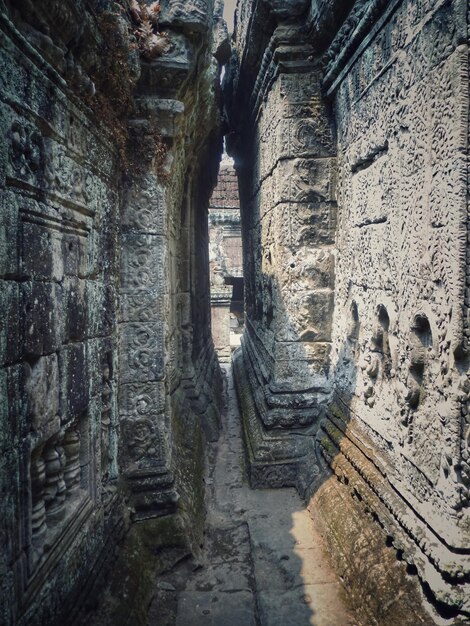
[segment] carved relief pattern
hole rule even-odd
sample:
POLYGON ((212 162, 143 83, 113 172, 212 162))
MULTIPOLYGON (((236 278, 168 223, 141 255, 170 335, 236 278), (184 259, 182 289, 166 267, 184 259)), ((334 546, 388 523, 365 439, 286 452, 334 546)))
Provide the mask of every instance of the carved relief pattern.
POLYGON ((168 218, 165 193, 153 171, 142 174, 138 182, 128 189, 122 213, 123 221, 121 268, 121 316, 120 335, 121 347, 119 401, 121 439, 119 453, 122 467, 130 474, 141 470, 161 467, 166 461, 168 451, 165 414, 166 381, 165 360, 168 338, 167 334, 170 302, 168 275, 169 252, 168 247, 168 218))
POLYGON ((80 434, 78 425, 59 432, 31 453, 30 470, 31 498, 32 502, 30 527, 31 531, 32 551, 30 565, 31 573, 45 553, 50 550, 53 539, 63 527, 65 523, 73 517, 77 499, 83 499, 85 493, 81 488, 82 473, 81 468, 81 453, 85 455, 85 450, 80 447, 80 434), (68 505, 71 500, 74 504, 68 505))
MULTIPOLYGON (((313 406, 307 421, 314 421, 317 414, 315 407, 322 395, 299 394, 299 389, 315 386, 326 393, 329 352, 321 343, 330 340, 334 277, 333 255, 323 246, 332 244, 335 221, 335 164, 333 156, 333 139, 326 106, 321 96, 320 73, 314 68, 307 72, 287 74, 280 73, 267 94, 259 111, 250 177, 242 178, 240 182, 248 187, 246 198, 242 190, 242 209, 249 224, 248 229, 244 226, 245 246, 255 251, 252 259, 245 259, 246 302, 253 310, 248 310, 250 343, 248 363, 264 371, 262 384, 269 380, 270 389, 287 394, 282 401, 286 407, 297 402, 313 406)), ((306 416, 292 409, 277 411, 261 406, 265 402, 277 402, 266 392, 258 407, 264 423, 270 427, 290 427, 306 423, 306 416)))
MULTIPOLYGON (((214 176, 215 158, 204 171, 202 188, 190 200, 186 197, 198 159, 192 158, 207 144, 216 149, 219 126, 214 79, 217 67, 211 52, 214 3, 206 0, 161 2, 171 34, 167 58, 140 64, 137 51, 128 46, 133 31, 128 12, 117 15, 108 1, 98 8, 69 1, 20 1, 2 5, 0 96, 1 144, 0 305, 3 321, 0 336, 1 453, 4 460, 0 482, 2 554, 0 558, 1 583, 0 622, 29 621, 31 614, 38 623, 48 623, 67 613, 75 591, 89 583, 112 553, 127 525, 124 496, 114 479, 131 468, 156 477, 171 486, 169 433, 174 426, 165 368, 172 369, 176 387, 182 383, 182 324, 188 353, 199 336, 188 329, 203 307, 196 306, 180 320, 170 300, 169 239, 176 265, 181 262, 182 209, 186 203, 201 204, 214 176), (131 112, 146 111, 151 118, 152 146, 159 149, 162 162, 147 153, 138 166, 151 162, 148 172, 129 166, 129 176, 124 176, 127 128, 131 112), (141 388, 129 392, 129 404, 118 417, 117 383, 141 388), (118 378, 118 341, 123 374, 118 378), (122 442, 122 464, 118 467, 118 448, 122 442), (192 97, 174 100, 186 91, 192 97), (179 144, 177 153, 166 148, 179 144), (133 91, 140 75, 139 90, 133 91)), ((216 385, 220 379, 203 321, 206 344, 200 356, 202 375, 216 385)), ((175 272, 173 287, 177 295, 203 292, 198 285, 182 285, 181 272, 175 272)), ((185 435, 189 441, 199 432, 201 422, 191 414, 194 429, 185 435)), ((145 498, 158 491, 149 477, 145 498)), ((187 275, 194 258, 188 258, 192 242, 187 241, 187 275)), ((200 214, 189 216, 197 223, 205 224, 200 214)), ((208 398, 213 389, 199 385, 208 398)))
MULTIPOLYGON (((464 523, 468 492, 459 475, 460 390, 466 379, 466 365, 458 360, 462 341, 463 264, 467 237, 465 207, 466 186, 464 153, 467 139, 462 137, 462 127, 467 127, 467 91, 462 79, 468 80, 467 56, 458 48, 452 51, 452 7, 442 9, 438 18, 443 24, 435 38, 423 33, 423 18, 416 15, 413 2, 404 2, 394 16, 377 35, 376 43, 369 46, 369 60, 360 54, 338 89, 336 99, 339 147, 339 197, 337 283, 337 301, 335 343, 335 367, 346 397, 352 393, 351 406, 363 431, 368 434, 391 462, 390 481, 406 495, 438 533, 444 532, 440 519, 457 529, 464 523), (356 306, 360 329, 355 348, 358 354, 357 368, 350 369, 346 321, 350 320, 352 303, 356 306), (384 331, 379 319, 380 310, 387 311, 387 354, 383 346, 384 331), (405 46, 400 34, 404 19, 412 33, 405 46)), ((460 529, 455 531, 455 540, 458 546, 460 529)))

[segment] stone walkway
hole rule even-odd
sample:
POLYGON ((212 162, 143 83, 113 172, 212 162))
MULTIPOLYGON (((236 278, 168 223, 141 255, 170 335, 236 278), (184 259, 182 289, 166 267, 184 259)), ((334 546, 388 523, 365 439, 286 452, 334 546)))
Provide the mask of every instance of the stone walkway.
POLYGON ((227 368, 228 384, 228 405, 219 442, 211 444, 207 496, 208 511, 206 541, 201 562, 186 561, 159 580, 149 616, 148 626, 359 626, 345 607, 343 587, 328 562, 322 540, 295 489, 251 490, 245 474, 240 417, 231 371, 227 368))

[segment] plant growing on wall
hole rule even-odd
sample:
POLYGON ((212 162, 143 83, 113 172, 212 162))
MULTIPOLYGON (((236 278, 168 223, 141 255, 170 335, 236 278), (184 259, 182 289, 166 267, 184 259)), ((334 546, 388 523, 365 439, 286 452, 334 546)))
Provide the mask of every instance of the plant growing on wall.
POLYGON ((139 27, 133 31, 137 39, 138 47, 143 57, 148 60, 152 60, 165 53, 170 45, 168 35, 159 31, 159 21, 161 8, 159 2, 157 1, 147 5, 140 1, 136 0, 130 0, 130 12, 133 20, 139 27))

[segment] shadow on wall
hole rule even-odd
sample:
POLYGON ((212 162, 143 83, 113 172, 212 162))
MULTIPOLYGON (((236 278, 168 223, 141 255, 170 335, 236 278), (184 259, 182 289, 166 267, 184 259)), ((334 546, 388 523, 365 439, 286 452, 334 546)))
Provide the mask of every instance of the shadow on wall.
MULTIPOLYGON (((378 473, 371 477, 366 474, 372 466, 374 445, 362 432, 358 441, 357 418, 352 409, 352 398, 361 398, 367 406, 373 407, 382 385, 387 383, 393 366, 390 342, 390 319, 385 305, 377 305, 375 329, 371 336, 361 327, 359 306, 352 299, 349 304, 349 320, 341 347, 333 357, 333 366, 327 377, 336 384, 330 396, 325 398, 319 418, 305 428, 268 428, 263 425, 257 406, 262 389, 257 384, 253 351, 247 350, 252 324, 245 329, 243 348, 234 355, 234 368, 242 415, 250 478, 255 487, 263 485, 253 468, 261 457, 268 470, 264 471, 264 481, 285 479, 285 484, 299 487, 292 458, 282 459, 289 447, 288 436, 297 437, 297 441, 307 441, 305 451, 309 458, 299 459, 310 464, 310 483, 304 492, 309 512, 324 536, 337 573, 347 589, 350 603, 363 623, 385 626, 412 626, 431 623, 464 624, 457 612, 437 603, 426 585, 420 586, 412 555, 402 543, 393 518, 372 490, 365 489, 364 477, 354 469, 363 466, 367 469, 365 476, 379 484, 384 478, 378 473)), ((281 624, 320 624, 324 603, 330 592, 317 586, 336 579, 319 580, 319 572, 310 571, 315 559, 315 546, 306 551, 298 541, 298 526, 302 508, 289 509, 290 527, 288 532, 284 519, 288 509, 288 496, 284 496, 285 507, 279 519, 271 517, 264 522, 266 537, 277 523, 294 539, 289 552, 264 555, 268 569, 292 586, 285 592, 273 581, 273 604, 285 620, 281 624)), ((423 316, 417 316, 413 333, 416 339, 411 355, 409 394, 403 419, 411 420, 420 401, 427 349, 431 340, 429 321, 423 316)), ((254 307, 247 303, 248 313, 257 315, 261 326, 268 330, 275 317, 266 304, 254 302, 254 307)), ((273 278, 263 273, 256 278, 267 293, 280 295, 281 291, 273 278)), ((305 363, 305 374, 309 376, 307 343, 299 339, 298 363, 305 363)), ((349 622, 332 621, 326 623, 341 624, 349 622)), ((284 307, 282 301, 278 299, 277 306, 284 307)), ((304 452, 297 447, 300 456, 304 452)))
MULTIPOLYGON (((351 309, 351 324, 337 360, 342 379, 341 410, 333 421, 326 417, 327 396, 324 397, 323 417, 307 424, 305 428, 264 427, 257 407, 260 395, 264 393, 256 374, 253 349, 247 349, 248 333, 255 333, 253 323, 245 330, 243 346, 234 356, 234 373, 241 407, 249 476, 255 489, 252 493, 253 507, 257 509, 257 517, 250 525, 254 564, 262 623, 303 626, 326 624, 335 625, 359 624, 347 612, 342 590, 329 558, 325 554, 328 550, 300 496, 293 489, 257 490, 264 482, 266 486, 295 486, 309 498, 314 508, 316 495, 323 499, 332 497, 331 483, 337 483, 329 467, 337 453, 343 430, 347 429, 350 401, 356 391, 357 377, 357 348, 360 332, 357 309, 351 309), (300 462, 305 462, 301 455, 309 456, 311 463, 309 479, 298 480, 300 462)), ((257 286, 256 292, 249 286, 248 297, 257 292, 258 299, 246 304, 251 321, 256 323, 276 340, 276 316, 273 307, 286 311, 278 282, 270 275, 262 272, 256 276, 257 286), (259 297, 260 292, 268 295, 263 298, 259 297)), ((311 375, 309 364, 309 353, 315 342, 306 342, 297 337, 296 348, 296 375, 307 381, 311 375)), ((252 280, 254 275, 249 271, 247 279, 252 280)))

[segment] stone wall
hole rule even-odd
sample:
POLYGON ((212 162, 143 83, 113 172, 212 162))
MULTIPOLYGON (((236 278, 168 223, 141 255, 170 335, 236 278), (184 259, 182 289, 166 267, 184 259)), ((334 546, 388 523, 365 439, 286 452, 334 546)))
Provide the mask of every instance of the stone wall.
POLYGON ((236 52, 232 59, 232 76, 226 88, 232 131, 231 145, 240 179, 242 220, 245 249, 259 252, 245 256, 247 324, 242 354, 236 362, 254 485, 294 484, 310 498, 313 513, 324 518, 330 547, 356 601, 371 624, 428 623, 441 618, 419 613, 419 592, 432 602, 426 606, 456 624, 469 615, 468 384, 467 220, 468 204, 468 18, 466 2, 396 2, 336 2, 239 3, 236 52), (358 558, 361 530, 368 539, 370 553, 358 558), (334 485, 328 477, 332 469, 341 482, 334 485), (392 566, 395 551, 402 563, 398 568, 392 566), (409 588, 419 579, 418 595, 409 588))
POLYGON ((234 152, 240 187, 246 302, 246 329, 243 340, 243 361, 254 398, 256 417, 249 426, 252 454, 252 479, 254 484, 297 485, 303 492, 319 470, 314 461, 312 446, 313 437, 331 390, 329 375, 334 289, 334 242, 336 218, 335 175, 335 131, 330 107, 321 90, 322 67, 312 44, 302 31, 304 4, 297 2, 269 10, 267 3, 239 3, 239 26, 232 66, 234 75, 226 90, 228 113, 235 131, 229 139, 229 147, 234 152), (298 461, 303 457, 308 459, 306 465, 298 461))
POLYGON ((0 144, 0 318, 0 453, 0 587, 2 624, 74 623, 95 580, 104 576, 130 521, 172 515, 180 518, 189 547, 197 545, 203 522, 202 473, 204 437, 217 437, 220 375, 211 341, 206 212, 221 149, 218 106, 219 64, 228 51, 220 4, 204 0, 185 3, 174 0, 156 3, 150 20, 142 14, 144 5, 87 1, 47 2, 0 2, 0 114, 2 137, 0 144))

